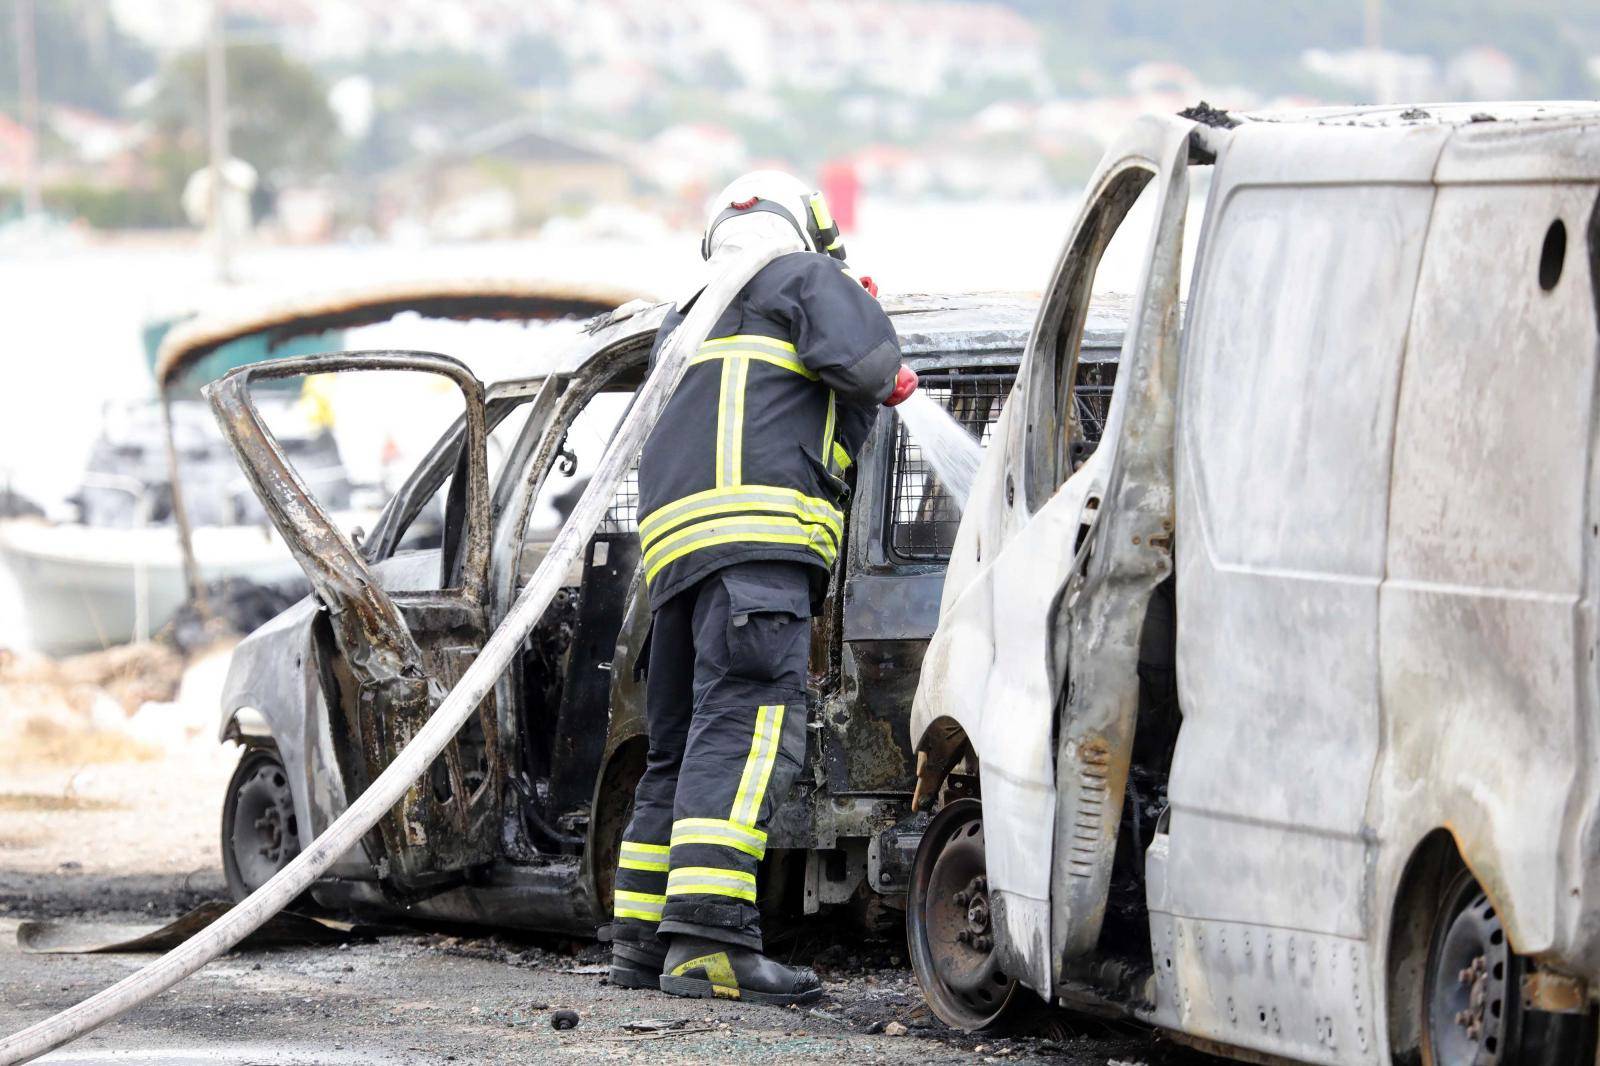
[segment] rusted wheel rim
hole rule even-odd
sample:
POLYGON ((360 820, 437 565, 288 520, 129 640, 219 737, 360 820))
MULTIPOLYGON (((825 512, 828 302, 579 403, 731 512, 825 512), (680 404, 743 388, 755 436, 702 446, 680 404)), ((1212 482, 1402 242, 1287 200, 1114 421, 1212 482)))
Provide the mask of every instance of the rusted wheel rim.
POLYGON ((997 1021, 1016 995, 1017 983, 1000 970, 994 949, 980 802, 964 798, 947 805, 932 822, 924 836, 915 861, 907 909, 908 929, 913 965, 931 1009, 947 1024, 969 1031, 985 1028, 997 1021))
POLYGON ((1508 979, 1512 970, 1512 957, 1499 917, 1479 886, 1469 876, 1458 880, 1446 894, 1435 929, 1435 940, 1429 966, 1426 995, 1431 1066, 1495 1066, 1502 1061, 1507 1041, 1508 1018, 1514 1005, 1507 998, 1508 979))
POLYGON ((252 889, 262 884, 291 861, 299 851, 297 824, 287 778, 281 764, 269 755, 257 755, 253 766, 243 774, 238 786, 233 821, 230 830, 230 845, 241 880, 252 889))

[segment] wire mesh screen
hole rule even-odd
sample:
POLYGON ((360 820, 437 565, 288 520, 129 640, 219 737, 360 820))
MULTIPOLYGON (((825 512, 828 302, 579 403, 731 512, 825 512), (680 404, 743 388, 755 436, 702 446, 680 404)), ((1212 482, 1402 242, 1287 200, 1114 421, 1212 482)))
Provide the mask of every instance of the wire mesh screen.
MULTIPOLYGON (((889 535, 892 554, 907 560, 932 561, 948 559, 960 519, 959 510, 930 467, 919 445, 896 419, 889 535)), ((922 379, 920 390, 943 406, 970 433, 987 445, 1015 376, 1010 374, 952 374, 922 379)))
POLYGON ((639 495, 638 482, 638 463, 637 458, 624 477, 597 529, 598 533, 626 533, 637 532, 639 495))
POLYGON ((1114 387, 1117 366, 1115 362, 1087 363, 1079 361, 1077 369, 1073 395, 1077 416, 1083 437, 1071 443, 1071 456, 1074 469, 1092 454, 1102 437, 1114 387))

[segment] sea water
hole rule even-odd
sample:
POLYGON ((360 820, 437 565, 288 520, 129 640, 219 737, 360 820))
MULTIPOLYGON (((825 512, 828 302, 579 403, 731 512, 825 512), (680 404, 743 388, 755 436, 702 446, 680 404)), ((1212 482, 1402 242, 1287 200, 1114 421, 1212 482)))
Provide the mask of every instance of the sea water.
POLYGON ((964 510, 980 467, 983 453, 981 443, 941 405, 928 394, 919 390, 894 408, 943 488, 959 510, 964 510))

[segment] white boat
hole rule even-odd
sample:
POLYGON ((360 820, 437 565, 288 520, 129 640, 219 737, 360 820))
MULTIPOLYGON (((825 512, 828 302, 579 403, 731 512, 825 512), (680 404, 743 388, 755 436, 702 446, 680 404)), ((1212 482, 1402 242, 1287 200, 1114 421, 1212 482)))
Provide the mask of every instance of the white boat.
MULTIPOLYGON (((171 620, 187 598, 188 590, 179 542, 173 525, 118 528, 22 518, 0 521, 0 564, 10 571, 20 598, 20 613, 34 649, 52 654, 80 652, 148 638, 171 620)), ((227 578, 245 578, 266 585, 300 580, 301 572, 283 542, 269 525, 199 527, 192 534, 201 580, 208 584, 227 578)))
MULTIPOLYGON (((51 654, 66 654, 148 639, 171 621, 190 594, 175 515, 166 428, 158 400, 109 405, 78 489, 70 500, 77 512, 72 521, 50 522, 40 516, 0 519, 0 565, 10 572, 19 602, 13 612, 31 648, 51 654)), ((181 399, 172 404, 172 448, 182 456, 183 495, 192 530, 196 574, 202 588, 226 579, 247 579, 254 584, 302 586, 304 576, 247 485, 204 402, 181 399)), ((262 408, 272 411, 287 447, 296 453, 308 482, 330 493, 348 530, 377 513, 351 506, 352 487, 331 433, 306 421, 292 396, 262 396, 262 408)))

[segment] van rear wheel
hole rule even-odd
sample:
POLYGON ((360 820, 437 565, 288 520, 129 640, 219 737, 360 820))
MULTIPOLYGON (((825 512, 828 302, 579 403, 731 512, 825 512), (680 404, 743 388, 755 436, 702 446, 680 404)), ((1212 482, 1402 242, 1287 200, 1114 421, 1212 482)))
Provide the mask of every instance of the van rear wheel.
POLYGON ((242 755, 227 788, 221 825, 223 869, 228 888, 235 900, 242 900, 287 865, 300 851, 298 828, 288 778, 275 746, 249 746, 242 755))
POLYGON ((950 803, 932 820, 920 843, 913 866, 907 901, 907 931, 913 967, 930 1008, 944 1023, 969 1032, 994 1026, 1018 998, 1018 982, 1001 972, 994 948, 980 800, 965 798, 950 803))
POLYGON ((1558 1014, 1524 1009, 1521 981, 1530 968, 1527 960, 1513 951, 1491 902, 1469 871, 1462 869, 1443 891, 1431 934, 1423 1002, 1424 1063, 1428 1066, 1563 1066, 1580 1061, 1585 1048, 1593 1056, 1592 1027, 1587 1014, 1558 1014))

